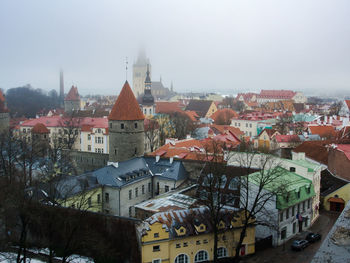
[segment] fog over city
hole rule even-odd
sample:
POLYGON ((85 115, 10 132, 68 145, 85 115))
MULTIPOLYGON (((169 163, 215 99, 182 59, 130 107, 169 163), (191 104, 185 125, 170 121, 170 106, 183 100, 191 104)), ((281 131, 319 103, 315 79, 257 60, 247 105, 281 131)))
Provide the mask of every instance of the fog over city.
POLYGON ((306 95, 331 94, 336 91, 345 93, 350 91, 350 5, 349 1, 298 0, 286 1, 277 0, 235 1, 178 0, 174 1, 150 0, 146 1, 70 0, 51 1, 43 0, 20 1, 2 0, 0 4, 0 86, 3 90, 28 84, 44 90, 59 89, 59 68, 64 70, 66 93, 69 86, 77 85, 81 94, 118 94, 126 78, 125 61, 128 57, 128 79, 132 84, 132 64, 136 60, 139 50, 144 49, 152 66, 152 80, 159 80, 161 76, 164 85, 169 87, 172 80, 176 92, 219 92, 223 94, 233 94, 239 91, 258 91, 262 89, 287 89, 304 91, 306 95))

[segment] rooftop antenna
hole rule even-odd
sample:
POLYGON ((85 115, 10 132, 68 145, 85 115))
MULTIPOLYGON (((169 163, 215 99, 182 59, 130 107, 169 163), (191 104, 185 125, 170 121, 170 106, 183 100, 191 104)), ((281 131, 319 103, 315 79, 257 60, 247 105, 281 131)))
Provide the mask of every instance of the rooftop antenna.
POLYGON ((128 66, 128 58, 127 56, 125 62, 126 76, 126 81, 128 76, 128 74, 127 76, 128 66))

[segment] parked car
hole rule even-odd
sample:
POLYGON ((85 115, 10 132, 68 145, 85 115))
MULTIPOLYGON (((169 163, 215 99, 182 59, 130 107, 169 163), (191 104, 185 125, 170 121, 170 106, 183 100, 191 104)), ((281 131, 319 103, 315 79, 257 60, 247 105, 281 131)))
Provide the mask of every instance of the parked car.
POLYGON ((307 247, 309 244, 310 243, 306 240, 294 240, 291 246, 292 250, 295 250, 300 251, 307 247))
POLYGON ((313 243, 317 241, 321 240, 321 234, 315 233, 311 233, 307 234, 307 235, 305 239, 311 243, 313 243))

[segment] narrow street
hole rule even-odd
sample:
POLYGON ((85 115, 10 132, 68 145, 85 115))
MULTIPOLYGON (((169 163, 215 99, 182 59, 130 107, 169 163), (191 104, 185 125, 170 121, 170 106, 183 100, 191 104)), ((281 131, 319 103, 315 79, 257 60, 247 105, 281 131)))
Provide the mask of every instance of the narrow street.
POLYGON ((285 246, 280 246, 275 248, 271 248, 261 251, 256 252, 256 254, 245 259, 240 262, 247 263, 278 263, 282 262, 295 263, 309 263, 322 243, 324 239, 334 224, 339 214, 335 214, 325 211, 321 211, 320 215, 318 219, 308 231, 322 234, 322 240, 315 243, 309 245, 308 247, 301 251, 291 251, 291 245, 294 239, 304 239, 306 235, 306 231, 299 234, 294 238, 286 242, 285 246))

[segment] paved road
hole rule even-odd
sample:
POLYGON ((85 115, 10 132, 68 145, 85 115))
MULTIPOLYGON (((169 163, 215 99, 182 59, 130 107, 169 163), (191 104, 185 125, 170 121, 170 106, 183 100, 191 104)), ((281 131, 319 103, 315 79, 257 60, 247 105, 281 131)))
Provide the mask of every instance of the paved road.
POLYGON ((308 231, 316 232, 322 234, 322 240, 310 245, 302 251, 293 251, 290 249, 292 241, 299 238, 303 238, 307 235, 304 233, 300 233, 294 238, 286 242, 285 247, 281 246, 275 248, 271 248, 261 251, 257 252, 255 255, 248 257, 241 261, 245 263, 278 263, 282 262, 289 263, 309 263, 322 243, 324 239, 334 224, 339 214, 335 214, 324 211, 322 211, 319 217, 316 222, 312 225, 308 231))

